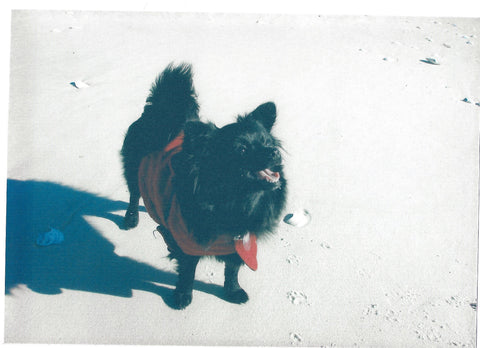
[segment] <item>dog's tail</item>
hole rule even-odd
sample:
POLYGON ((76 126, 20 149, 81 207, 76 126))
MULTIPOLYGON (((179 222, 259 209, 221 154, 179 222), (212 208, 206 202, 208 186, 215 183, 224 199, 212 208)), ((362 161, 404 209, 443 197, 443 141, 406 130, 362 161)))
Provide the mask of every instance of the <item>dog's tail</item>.
POLYGON ((192 69, 189 64, 183 63, 176 66, 171 62, 162 73, 157 78, 150 90, 150 94, 146 100, 143 117, 154 119, 156 124, 161 122, 164 126, 170 125, 172 131, 177 128, 180 129, 186 121, 198 119, 199 105, 198 107, 197 96, 193 84, 192 73, 192 69))

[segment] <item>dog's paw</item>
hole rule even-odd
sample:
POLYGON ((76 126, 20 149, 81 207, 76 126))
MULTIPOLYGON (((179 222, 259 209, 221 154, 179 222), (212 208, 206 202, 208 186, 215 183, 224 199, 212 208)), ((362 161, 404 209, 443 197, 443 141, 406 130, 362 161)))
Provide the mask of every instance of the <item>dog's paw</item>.
POLYGON ((174 293, 174 297, 175 307, 178 309, 185 309, 192 301, 192 292, 184 292, 175 290, 174 293))
POLYGON ((139 221, 139 215, 138 211, 128 211, 127 209, 127 211, 124 218, 124 227, 125 229, 129 229, 133 228, 137 226, 139 221))
POLYGON ((249 296, 248 295, 243 289, 239 288, 240 289, 231 290, 225 289, 225 292, 226 300, 232 303, 239 304, 245 303, 249 300, 249 296))

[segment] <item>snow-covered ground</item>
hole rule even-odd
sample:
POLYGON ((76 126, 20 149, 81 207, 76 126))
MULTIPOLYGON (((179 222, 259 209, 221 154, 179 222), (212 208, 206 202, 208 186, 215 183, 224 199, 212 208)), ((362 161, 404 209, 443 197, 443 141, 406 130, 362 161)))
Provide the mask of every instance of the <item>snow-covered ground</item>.
POLYGON ((201 345, 350 346, 475 346, 477 296, 478 188, 480 89, 480 19, 459 18, 341 17, 278 15, 191 14, 121 12, 14 11, 12 19, 10 102, 8 141, 5 342, 201 345), (171 61, 193 63, 202 116, 222 126, 237 116, 270 99, 278 105, 276 132, 288 153, 285 162, 290 188, 289 201, 285 214, 306 208, 312 221, 302 228, 281 224, 276 236, 259 245, 259 271, 241 270, 240 281, 251 297, 247 305, 234 305, 222 300, 223 267, 211 259, 199 263, 192 304, 184 312, 171 309, 171 292, 177 279, 162 239, 152 232, 157 225, 144 213, 136 230, 121 230, 128 194, 122 175, 119 153, 126 128, 140 115, 153 78, 171 61), (37 237, 53 228, 64 233, 64 242, 42 248, 36 245, 37 237))

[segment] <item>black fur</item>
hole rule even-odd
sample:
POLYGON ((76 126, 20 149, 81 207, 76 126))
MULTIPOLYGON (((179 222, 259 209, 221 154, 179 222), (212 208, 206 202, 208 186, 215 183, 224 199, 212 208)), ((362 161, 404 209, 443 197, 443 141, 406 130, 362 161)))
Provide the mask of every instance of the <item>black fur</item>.
MULTIPOLYGON (((200 121, 198 114, 199 108, 193 85, 191 67, 185 64, 175 66, 171 63, 157 79, 151 89, 142 116, 129 127, 122 149, 125 176, 130 193, 130 204, 124 219, 126 229, 135 227, 138 223, 138 208, 140 195, 138 185, 138 169, 142 158, 152 152, 162 149, 183 130, 184 134, 183 150, 171 160, 176 175, 174 185, 185 222, 198 243, 206 245, 221 235, 243 236, 250 231, 260 237, 275 230, 286 201, 286 182, 282 170, 281 143, 270 133, 277 117, 275 103, 269 102, 261 105, 252 112, 238 117, 235 122, 218 129, 213 123, 200 121)), ((179 279, 175 292, 175 301, 178 308, 185 308, 191 302, 194 276, 199 257, 186 255, 179 249, 171 250, 171 257, 178 260, 179 279)), ((248 296, 238 283, 238 271, 243 262, 237 254, 216 257, 225 262, 225 285, 226 299, 236 304, 248 301, 248 296)))

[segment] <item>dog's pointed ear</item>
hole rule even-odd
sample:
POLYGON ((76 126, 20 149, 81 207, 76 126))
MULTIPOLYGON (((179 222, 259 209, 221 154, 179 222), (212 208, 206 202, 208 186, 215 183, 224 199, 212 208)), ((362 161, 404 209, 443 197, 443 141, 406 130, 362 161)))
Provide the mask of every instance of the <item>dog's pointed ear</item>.
POLYGON ((255 109, 248 117, 250 117, 254 119, 260 123, 270 132, 276 120, 276 105, 272 102, 268 102, 263 104, 262 104, 255 109))
POLYGON ((183 146, 184 150, 189 153, 196 153, 201 152, 207 150, 209 141, 212 137, 214 133, 218 128, 211 122, 205 123, 198 121, 192 122, 187 122, 184 128, 185 138, 183 146))

